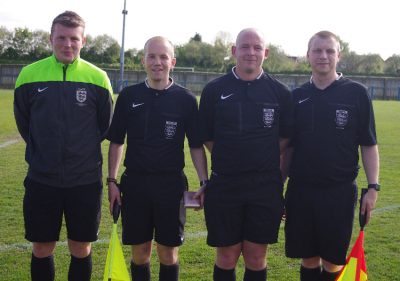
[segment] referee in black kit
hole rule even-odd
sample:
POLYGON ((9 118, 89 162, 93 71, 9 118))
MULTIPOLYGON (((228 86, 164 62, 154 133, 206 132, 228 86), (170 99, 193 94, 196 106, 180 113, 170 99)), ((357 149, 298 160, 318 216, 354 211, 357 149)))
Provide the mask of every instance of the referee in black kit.
POLYGON ((187 189, 187 180, 183 173, 184 163, 184 140, 187 136, 193 162, 201 182, 205 182, 207 178, 206 158, 203 146, 198 135, 198 108, 195 96, 186 89, 174 83, 169 74, 176 62, 173 45, 164 37, 157 36, 148 40, 144 47, 144 57, 142 61, 147 74, 146 80, 142 83, 125 88, 118 97, 113 118, 108 137, 111 142, 109 150, 109 175, 108 179, 110 208, 112 210, 114 204, 122 204, 123 244, 132 245, 132 255, 131 270, 134 281, 150 280, 150 263, 153 235, 157 245, 157 252, 160 263, 159 280, 164 281, 178 280, 179 273, 178 254, 178 247, 183 243, 184 235, 185 212, 181 203, 184 190, 187 189), (126 169, 121 178, 120 189, 116 186, 118 170, 122 157, 125 135, 128 139, 124 163, 126 169))
MULTIPOLYGON (((312 69, 311 80, 292 92, 295 105, 295 131, 290 152, 291 160, 286 198, 286 255, 292 258, 302 258, 300 273, 300 281, 322 281, 335 280, 345 260, 351 237, 355 208, 357 200, 357 187, 355 181, 359 168, 359 158, 358 149, 360 149, 369 188, 364 198, 361 212, 365 214, 368 222, 377 199, 379 168, 379 158, 372 104, 365 86, 346 78, 335 70, 340 57, 340 45, 338 37, 329 31, 321 31, 312 36, 308 45, 307 57, 312 69)), ((287 168, 290 158, 285 156, 283 166, 287 168)))
POLYGON ((232 47, 232 54, 237 62, 231 72, 209 83, 203 90, 200 105, 200 121, 203 139, 212 156, 212 174, 205 190, 205 199, 204 203, 206 223, 208 231, 207 243, 216 249, 217 254, 214 269, 214 281, 236 281, 235 269, 239 256, 243 255, 245 266, 244 280, 249 281, 267 280, 267 262, 266 264, 267 244, 277 243, 279 227, 283 212, 283 187, 280 169, 280 150, 285 147, 291 134, 292 123, 291 94, 287 87, 264 72, 262 68, 263 61, 269 55, 264 38, 258 30, 251 28, 241 30, 237 37, 236 45, 232 47))

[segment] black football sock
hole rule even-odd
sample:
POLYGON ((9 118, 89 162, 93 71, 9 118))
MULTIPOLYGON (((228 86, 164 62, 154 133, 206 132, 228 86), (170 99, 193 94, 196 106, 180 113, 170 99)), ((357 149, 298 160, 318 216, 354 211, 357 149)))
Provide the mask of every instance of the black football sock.
POLYGON ((235 269, 226 270, 224 269, 219 268, 217 265, 214 265, 213 280, 216 281, 235 281, 236 279, 235 269))
POLYGON ((41 258, 35 257, 32 252, 31 261, 31 280, 34 281, 53 281, 55 277, 55 271, 54 260, 53 255, 47 257, 41 258))
POLYGON ((320 267, 312 268, 306 268, 302 266, 300 268, 300 280, 303 281, 320 281, 321 269, 320 267))
POLYGON ((140 265, 137 265, 131 261, 131 270, 132 280, 135 281, 150 281, 151 279, 150 268, 150 264, 148 263, 140 265))
POLYGON ((92 259, 91 252, 89 255, 83 258, 78 258, 71 255, 71 259, 69 268, 68 277, 68 281, 90 281, 91 277, 92 269, 92 259))
POLYGON ((340 272, 341 271, 335 272, 329 272, 324 269, 323 269, 321 273, 321 279, 319 280, 324 281, 335 281, 335 280, 339 274, 340 272))
POLYGON ((244 277, 243 281, 263 281, 267 280, 267 270, 266 268, 262 270, 256 271, 251 270, 246 267, 245 270, 244 277))
POLYGON ((160 262, 159 281, 178 281, 179 273, 179 264, 167 265, 161 264, 160 262))

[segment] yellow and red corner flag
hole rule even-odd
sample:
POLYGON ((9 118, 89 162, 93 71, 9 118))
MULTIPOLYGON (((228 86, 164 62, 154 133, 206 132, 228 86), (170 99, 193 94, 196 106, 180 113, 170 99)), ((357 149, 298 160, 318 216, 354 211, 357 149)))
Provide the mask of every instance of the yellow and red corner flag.
POLYGON ((335 281, 368 281, 367 275, 367 271, 364 250, 364 227, 366 223, 366 214, 361 214, 361 208, 363 200, 364 195, 368 192, 363 187, 360 200, 360 206, 359 221, 361 230, 357 239, 346 261, 346 265, 342 269, 339 275, 335 281))
POLYGON ((109 245, 104 273, 103 281, 130 281, 130 276, 126 266, 125 259, 123 255, 122 247, 117 233, 117 222, 119 215, 120 209, 119 211, 119 206, 115 201, 113 212, 114 223, 109 245))
POLYGON ((364 240, 364 231, 360 231, 359 235, 351 252, 349 256, 347 257, 346 264, 343 268, 339 276, 335 281, 366 281, 368 280, 363 244, 364 240))

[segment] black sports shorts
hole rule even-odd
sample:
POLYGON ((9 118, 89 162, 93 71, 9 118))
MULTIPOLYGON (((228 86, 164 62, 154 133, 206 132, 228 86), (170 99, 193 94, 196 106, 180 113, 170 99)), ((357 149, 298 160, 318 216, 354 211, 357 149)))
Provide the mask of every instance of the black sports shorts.
POLYGON ((180 246, 183 242, 184 238, 184 228, 186 217, 186 212, 183 206, 183 193, 187 188, 187 180, 185 175, 181 172, 175 173, 153 174, 133 173, 129 171, 125 171, 122 176, 120 186, 122 194, 122 223, 123 227, 122 236, 123 244, 130 245, 138 245, 150 241, 154 238, 156 242, 162 245, 172 247, 180 246))
POLYGON ((355 183, 342 183, 335 186, 323 187, 325 186, 313 186, 297 183, 289 180, 286 196, 286 222, 285 227, 286 245, 286 256, 293 258, 309 258, 318 256, 327 261, 337 265, 345 265, 346 255, 350 243, 353 225, 354 214, 357 198, 357 187, 355 183))
POLYGON ((208 233, 207 240, 208 245, 215 247, 222 247, 231 246, 246 240, 254 243, 265 244, 277 243, 279 228, 283 212, 283 189, 282 184, 278 181, 272 181, 268 174, 261 173, 256 173, 233 175, 212 175, 205 192, 205 216, 208 233))
POLYGON ((92 242, 97 240, 101 211, 102 185, 101 181, 91 184, 78 186, 69 188, 62 188, 45 185, 34 181, 27 177, 24 182, 25 192, 23 203, 23 209, 25 225, 25 237, 28 241, 35 242, 49 242, 58 241, 62 223, 63 215, 65 218, 68 239, 81 242, 92 242))

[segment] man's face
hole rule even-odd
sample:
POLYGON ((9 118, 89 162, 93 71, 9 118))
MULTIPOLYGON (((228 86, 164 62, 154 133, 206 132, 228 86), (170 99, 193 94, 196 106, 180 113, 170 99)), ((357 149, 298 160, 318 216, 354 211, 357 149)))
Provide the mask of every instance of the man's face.
POLYGON ((168 81, 169 77, 170 70, 175 66, 176 62, 176 58, 173 57, 172 47, 166 40, 156 39, 149 42, 145 50, 145 55, 142 61, 144 67, 147 74, 148 79, 154 81, 152 82, 168 81))
POLYGON ((339 61, 340 55, 338 48, 338 43, 332 38, 323 38, 317 37, 311 41, 310 48, 307 53, 307 57, 309 62, 312 69, 313 74, 318 75, 324 75, 336 73, 336 66, 339 61))
POLYGON ((238 39, 236 45, 232 47, 232 55, 236 58, 237 62, 236 66, 239 73, 244 73, 248 74, 259 73, 262 69, 262 65, 264 60, 268 54, 268 49, 265 48, 265 44, 263 40, 257 33, 249 31, 241 35, 238 39))
POLYGON ((60 24, 55 24, 53 30, 52 34, 50 36, 50 42, 52 46, 53 52, 57 60, 65 64, 69 64, 73 62, 80 55, 80 51, 86 42, 86 38, 84 36, 84 31, 83 27, 67 27, 60 24))

